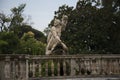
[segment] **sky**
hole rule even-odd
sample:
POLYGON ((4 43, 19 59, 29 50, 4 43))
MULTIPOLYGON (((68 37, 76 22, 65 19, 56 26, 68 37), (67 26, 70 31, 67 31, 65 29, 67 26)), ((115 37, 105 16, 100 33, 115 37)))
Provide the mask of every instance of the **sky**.
POLYGON ((6 14, 7 15, 11 13, 10 9, 14 7, 16 7, 20 5, 20 4, 24 4, 25 2, 26 6, 24 10, 23 16, 26 17, 27 20, 29 18, 31 20, 26 21, 32 25, 32 27, 43 32, 46 27, 48 27, 48 25, 53 18, 54 16, 54 11, 57 11, 60 5, 61 6, 65 4, 70 6, 74 6, 75 7, 78 0, 0 0, 0 12, 2 12, 6 14))

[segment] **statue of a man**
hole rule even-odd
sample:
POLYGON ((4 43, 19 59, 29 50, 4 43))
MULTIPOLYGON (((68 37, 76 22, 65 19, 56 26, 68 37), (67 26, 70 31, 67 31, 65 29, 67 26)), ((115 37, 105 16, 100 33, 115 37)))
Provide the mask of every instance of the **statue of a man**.
POLYGON ((68 17, 65 15, 64 14, 61 20, 61 22, 59 19, 55 19, 54 22, 54 26, 52 26, 48 35, 47 40, 46 54, 47 55, 53 54, 52 53, 52 52, 58 44, 61 44, 64 50, 67 50, 68 49, 66 45, 62 42, 60 38, 61 37, 61 33, 64 29, 65 30, 66 25, 67 23, 68 17))

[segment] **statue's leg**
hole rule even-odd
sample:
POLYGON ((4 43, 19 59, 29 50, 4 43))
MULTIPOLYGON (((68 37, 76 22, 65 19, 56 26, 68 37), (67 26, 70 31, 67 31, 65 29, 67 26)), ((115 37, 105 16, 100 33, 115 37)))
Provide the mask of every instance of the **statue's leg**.
POLYGON ((47 50, 46 53, 46 55, 50 55, 51 54, 51 50, 47 50))
POLYGON ((52 47, 51 51, 53 51, 57 45, 57 43, 55 43, 52 47))
POLYGON ((46 48, 46 55, 48 55, 52 54, 52 52, 56 46, 57 44, 56 40, 53 38, 51 38, 49 42, 48 43, 48 44, 46 48))
POLYGON ((52 44, 49 43, 51 42, 49 42, 46 48, 46 53, 44 54, 49 55, 51 54, 52 44))
POLYGON ((66 51, 64 52, 68 52, 68 48, 62 41, 61 45, 62 43, 63 49, 66 51))

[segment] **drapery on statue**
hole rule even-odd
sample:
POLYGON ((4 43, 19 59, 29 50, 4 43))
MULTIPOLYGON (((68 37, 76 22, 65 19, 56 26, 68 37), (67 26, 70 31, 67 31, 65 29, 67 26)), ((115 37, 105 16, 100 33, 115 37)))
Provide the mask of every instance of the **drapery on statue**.
POLYGON ((66 45, 62 42, 60 38, 61 36, 61 32, 65 30, 65 28, 67 23, 68 17, 69 16, 63 15, 61 21, 59 19, 55 19, 54 22, 54 26, 52 26, 48 35, 47 40, 46 54, 47 55, 48 55, 52 54, 53 51, 58 44, 60 44, 65 52, 66 51, 68 50, 68 49, 66 45))

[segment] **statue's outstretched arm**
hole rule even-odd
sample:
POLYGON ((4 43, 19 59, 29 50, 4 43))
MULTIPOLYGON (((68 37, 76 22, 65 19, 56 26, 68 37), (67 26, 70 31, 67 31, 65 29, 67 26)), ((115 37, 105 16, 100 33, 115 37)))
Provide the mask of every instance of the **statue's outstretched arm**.
POLYGON ((62 27, 62 31, 64 31, 66 27, 66 25, 68 21, 68 16, 64 15, 63 15, 61 20, 63 21, 61 23, 62 27))

